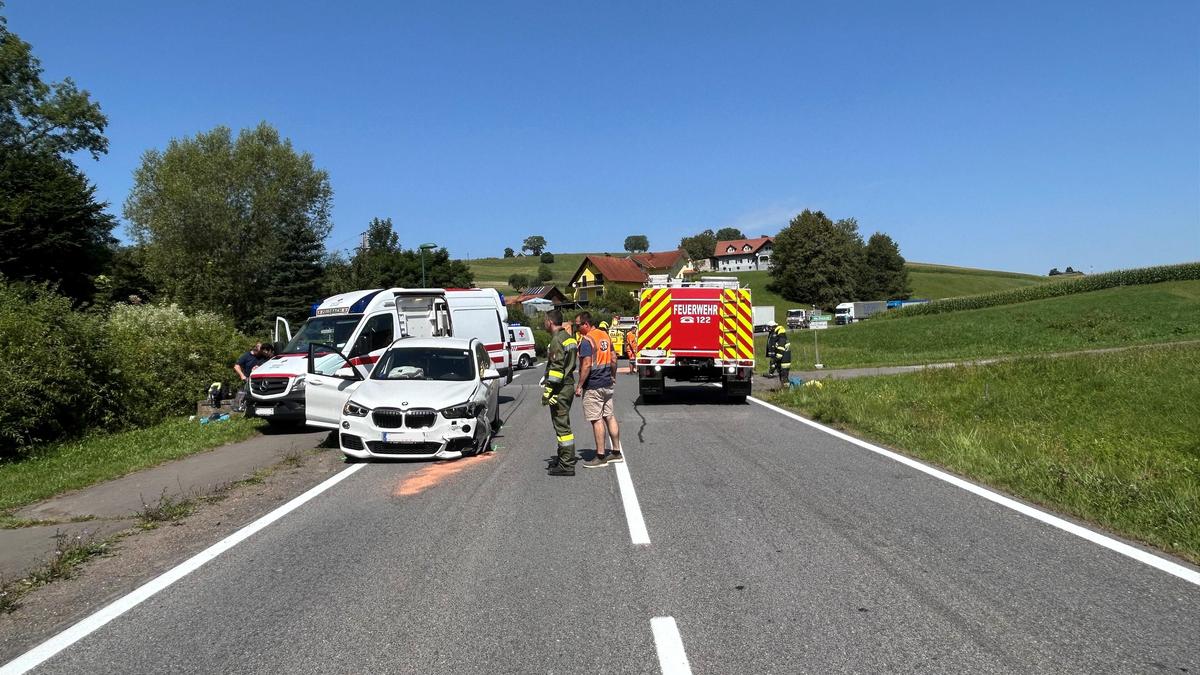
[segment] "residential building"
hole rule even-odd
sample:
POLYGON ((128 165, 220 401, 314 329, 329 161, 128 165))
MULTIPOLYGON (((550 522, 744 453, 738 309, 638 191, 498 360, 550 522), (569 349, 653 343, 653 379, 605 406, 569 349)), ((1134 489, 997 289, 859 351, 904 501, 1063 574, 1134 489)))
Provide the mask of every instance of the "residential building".
POLYGON ((604 255, 586 255, 573 277, 570 284, 573 291, 573 299, 580 305, 585 305, 603 296, 605 284, 612 284, 630 292, 634 292, 642 287, 648 277, 645 270, 630 258, 620 258, 604 255))
POLYGON ((719 272, 732 272, 766 270, 770 269, 773 243, 772 237, 762 236, 757 238, 722 241, 718 242, 714 250, 713 258, 714 262, 714 269, 719 272))
POLYGON ((510 305, 519 303, 523 303, 530 300, 538 299, 550 301, 556 306, 570 304, 571 300, 555 286, 542 286, 527 288, 517 295, 505 297, 505 304, 510 305))

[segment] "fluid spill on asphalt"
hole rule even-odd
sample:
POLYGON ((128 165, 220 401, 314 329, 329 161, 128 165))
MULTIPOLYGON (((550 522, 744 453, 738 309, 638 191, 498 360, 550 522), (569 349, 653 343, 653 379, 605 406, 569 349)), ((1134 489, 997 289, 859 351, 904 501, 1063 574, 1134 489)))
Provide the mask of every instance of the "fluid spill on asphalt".
POLYGON ((473 466, 486 461, 495 456, 493 452, 480 455, 432 464, 407 476, 399 482, 393 492, 394 497, 410 496, 418 494, 473 466))

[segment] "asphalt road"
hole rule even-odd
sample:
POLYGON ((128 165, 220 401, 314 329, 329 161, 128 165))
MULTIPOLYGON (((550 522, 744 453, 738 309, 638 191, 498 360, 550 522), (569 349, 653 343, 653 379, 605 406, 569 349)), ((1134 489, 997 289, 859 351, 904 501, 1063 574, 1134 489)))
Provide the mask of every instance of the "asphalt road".
MULTIPOLYGON (((504 390, 506 424, 495 456, 454 464, 392 463, 367 465, 337 485, 45 662, 37 672, 149 672, 655 673, 661 668, 652 618, 673 617, 693 673, 880 672, 1200 672, 1200 588, 754 404, 726 406, 706 387, 679 391, 668 404, 634 407, 634 380, 623 378, 618 405, 629 471, 651 543, 633 546, 615 467, 579 469, 576 478, 548 478, 542 469, 554 445, 546 411, 538 405, 537 373, 528 372, 504 390)), ((577 408, 574 428, 581 448, 591 452, 590 434, 577 408)))

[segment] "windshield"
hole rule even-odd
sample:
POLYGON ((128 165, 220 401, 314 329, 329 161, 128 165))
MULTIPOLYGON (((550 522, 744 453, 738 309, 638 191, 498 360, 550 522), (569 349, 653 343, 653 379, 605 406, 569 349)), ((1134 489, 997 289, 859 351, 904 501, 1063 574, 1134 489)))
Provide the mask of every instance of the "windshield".
POLYGON ((805 310, 801 309, 796 310, 788 310, 788 316, 803 316, 805 310))
POLYGON ((313 317, 307 320, 297 335, 292 338, 282 352, 287 354, 306 353, 310 344, 315 343, 330 345, 341 351, 351 336, 363 315, 355 314, 353 315, 344 315, 313 317))
POLYGON ((469 381, 475 378, 475 366, 470 350, 464 349, 432 348, 416 348, 398 347, 386 352, 371 373, 371 379, 384 380, 423 380, 446 381, 469 381))

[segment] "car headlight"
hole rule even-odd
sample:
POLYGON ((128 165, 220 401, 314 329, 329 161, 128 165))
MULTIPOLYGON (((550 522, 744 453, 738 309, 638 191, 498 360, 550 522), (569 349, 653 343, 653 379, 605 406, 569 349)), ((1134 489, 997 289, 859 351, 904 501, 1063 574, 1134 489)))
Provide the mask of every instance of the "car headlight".
POLYGON ((370 409, 362 405, 352 401, 347 401, 343 408, 342 415, 358 417, 365 417, 370 413, 370 409))
POLYGON ((446 408, 440 411, 444 418, 451 419, 474 418, 479 412, 479 404, 472 402, 468 402, 446 408))

